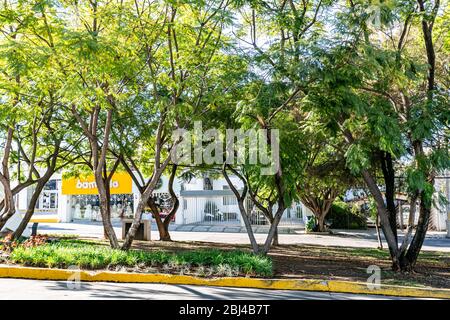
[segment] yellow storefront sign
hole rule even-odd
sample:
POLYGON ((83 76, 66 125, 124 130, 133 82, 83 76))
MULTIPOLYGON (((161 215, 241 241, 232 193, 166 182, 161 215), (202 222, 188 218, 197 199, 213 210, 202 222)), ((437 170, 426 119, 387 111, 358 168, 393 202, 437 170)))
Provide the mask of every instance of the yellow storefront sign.
MULTIPOLYGON (((62 194, 67 195, 93 195, 98 194, 98 190, 96 184, 94 175, 92 175, 83 177, 62 179, 62 194)), ((130 175, 126 173, 114 173, 111 179, 110 186, 110 190, 111 194, 132 194, 132 179, 130 175)))

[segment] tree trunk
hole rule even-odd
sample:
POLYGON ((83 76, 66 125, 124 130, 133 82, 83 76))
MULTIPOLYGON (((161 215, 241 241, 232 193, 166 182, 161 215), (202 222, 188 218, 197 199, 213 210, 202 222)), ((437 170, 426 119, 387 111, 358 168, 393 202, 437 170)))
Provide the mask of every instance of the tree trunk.
MULTIPOLYGON (((389 217, 389 213, 386 207, 383 196, 377 184, 375 179, 371 173, 367 169, 363 169, 361 172, 363 179, 375 201, 377 207, 377 211, 380 219, 381 227, 383 231, 389 250, 392 262, 392 269, 397 272, 401 268, 399 260, 399 252, 397 239, 392 229, 389 217)), ((354 143, 354 139, 350 131, 344 129, 343 132, 346 139, 348 143, 352 144, 354 143)))
POLYGON ((241 216, 244 222, 251 246, 254 254, 258 254, 259 252, 259 247, 257 242, 256 241, 252 227, 250 220, 247 214, 247 210, 245 209, 244 200, 238 200, 238 206, 240 210, 241 216))
POLYGON ((393 160, 391 154, 387 152, 381 151, 380 154, 381 166, 383 174, 385 184, 386 188, 385 196, 386 202, 386 207, 389 214, 389 219, 391 228, 395 238, 396 238, 398 244, 397 225, 397 215, 395 203, 395 172, 393 164, 393 160))
POLYGON ((378 212, 377 212, 375 224, 376 229, 377 239, 379 247, 379 249, 383 249, 383 244, 381 238, 379 224, 380 224, 380 220, 378 212))
POLYGON ((239 209, 246 228, 247 234, 249 238, 253 253, 258 255, 259 251, 259 247, 256 241, 250 220, 247 214, 247 211, 245 207, 245 200, 248 190, 248 186, 246 180, 233 168, 225 163, 224 164, 222 170, 224 176, 230 188, 234 194, 237 200, 239 209), (244 186, 242 194, 240 194, 230 179, 226 171, 226 166, 240 179, 244 186))
POLYGON ((163 227, 164 231, 162 235, 160 236, 160 240, 165 241, 172 241, 171 236, 170 238, 169 227, 170 223, 173 217, 177 211, 179 207, 179 201, 177 197, 175 195, 175 198, 173 206, 169 214, 169 215, 166 216, 163 222, 163 227))
POLYGON ((162 174, 167 165, 170 158, 167 158, 163 165, 157 169, 155 169, 154 174, 151 179, 145 190, 141 194, 140 200, 136 209, 133 221, 131 226, 126 235, 124 242, 122 246, 122 250, 129 250, 134 239, 137 231, 141 223, 142 215, 148 201, 152 194, 154 189, 162 174))
POLYGON ((172 203, 172 207, 169 213, 164 219, 164 221, 159 220, 161 223, 161 230, 159 225, 158 224, 158 229, 160 233, 160 240, 163 241, 172 241, 170 235, 169 230, 169 226, 172 218, 173 218, 179 207, 179 201, 173 188, 173 184, 176 176, 177 168, 178 167, 175 163, 172 167, 172 171, 168 182, 168 189, 171 196, 172 203))
POLYGON ((36 185, 36 189, 34 190, 29 204, 26 212, 19 226, 13 234, 13 239, 17 239, 22 235, 28 224, 33 215, 35 210, 36 204, 43 189, 45 185, 48 180, 46 181, 41 181, 36 185))
POLYGON ((160 241, 171 241, 171 238, 167 228, 165 227, 164 223, 161 218, 159 212, 154 214, 155 219, 159 233, 160 237, 160 241))
POLYGON ((7 222, 15 213, 15 209, 14 198, 12 193, 9 187, 9 182, 4 182, 2 178, 1 181, 4 187, 4 191, 5 195, 4 201, 5 205, 4 206, 4 210, 1 216, 0 217, 0 230, 4 227, 7 222))
POLYGON ((420 206, 420 210, 418 222, 416 231, 409 247, 405 255, 401 255, 401 270, 407 272, 413 271, 419 254, 424 241, 429 224, 431 212, 431 208, 427 205, 425 197, 426 197, 425 193, 423 190, 421 194, 420 206))
POLYGON ((280 202, 278 205, 277 211, 272 222, 264 245, 262 250, 259 252, 265 255, 269 252, 271 244, 273 241, 274 237, 277 232, 278 225, 281 219, 283 213, 285 209, 284 206, 280 205, 280 202))
POLYGON ((397 271, 401 269, 398 257, 398 246, 397 239, 394 234, 391 227, 389 216, 389 214, 386 208, 383 197, 374 179, 367 169, 362 171, 363 178, 371 193, 375 200, 377 208, 378 215, 380 219, 381 227, 385 236, 388 246, 392 262, 392 270, 397 271))
MULTIPOLYGON (((129 250, 134 239, 137 231, 141 223, 142 214, 145 208, 147 203, 153 192, 161 176, 168 165, 171 158, 170 154, 161 164, 161 158, 163 142, 163 134, 165 122, 166 113, 167 109, 165 109, 161 116, 158 127, 156 135, 155 152, 155 158, 153 174, 148 184, 143 192, 141 192, 141 196, 135 212, 133 221, 131 226, 125 238, 124 242, 122 246, 122 250, 129 250)), ((175 148, 180 141, 180 139, 171 146, 175 148)))
POLYGON ((170 235, 168 231, 168 225, 166 229, 166 227, 160 216, 160 211, 159 211, 155 202, 151 196, 148 201, 148 204, 152 212, 152 216, 154 217, 158 230, 160 238, 160 241, 171 241, 171 239, 170 235))
MULTIPOLYGON (((19 192, 32 185, 36 183, 37 182, 31 179, 28 179, 28 180, 22 183, 20 183, 13 188, 12 188, 11 192, 13 197, 14 196, 17 195, 19 192)), ((0 201, 0 213, 5 207, 5 199, 4 199, 0 201)))
MULTIPOLYGON (((265 216, 270 223, 271 226, 274 222, 273 209, 273 203, 270 203, 270 201, 267 207, 268 208, 263 208, 263 207, 260 203, 259 206, 262 210, 263 209, 265 216)), ((272 245, 277 246, 279 245, 278 234, 278 227, 276 227, 272 241, 272 245)), ((254 197, 255 201, 257 200, 254 197)))
POLYGON ((278 228, 275 228, 275 231, 274 236, 272 241, 272 245, 274 246, 278 246, 279 245, 278 232, 278 228))
MULTIPOLYGON (((433 25, 440 6, 440 2, 436 1, 433 8, 433 13, 430 15, 426 14, 425 0, 418 0, 419 8, 422 15, 422 27, 423 39, 425 44, 428 66, 429 64, 427 82, 428 82, 427 91, 427 96, 428 104, 432 105, 434 99, 435 81, 435 70, 436 66, 435 55, 435 51, 433 41, 433 25)), ((431 206, 427 198, 426 191, 424 190, 420 190, 420 210, 418 223, 416 232, 406 253, 407 254, 401 256, 401 268, 405 271, 413 271, 419 254, 424 241, 430 220, 431 206)), ((417 140, 412 143, 414 148, 416 159, 419 157, 424 155, 423 144, 423 140, 417 140)), ((432 172, 428 171, 427 174, 429 183, 433 186, 434 184, 434 177, 432 172)))
POLYGON ((325 213, 324 215, 321 211, 320 213, 315 213, 316 219, 317 217, 318 225, 318 232, 324 232, 326 231, 325 220, 325 213))
POLYGON ((13 216, 15 212, 15 208, 14 197, 11 188, 11 184, 9 170, 9 158, 11 151, 13 136, 13 127, 8 128, 7 136, 4 149, 4 153, 2 161, 2 171, 0 174, 0 182, 3 186, 4 198, 4 211, 0 217, 0 231, 9 219, 9 218, 13 216))
POLYGON ((403 217, 403 211, 402 204, 403 203, 399 202, 399 208, 398 206, 399 210, 398 209, 399 225, 401 231, 402 229, 402 232, 404 228, 403 217))
POLYGON ((163 241, 172 241, 169 231, 169 224, 167 224, 163 223, 163 230, 162 235, 160 231, 160 240, 163 241))
POLYGON ((110 243, 111 247, 116 249, 119 248, 119 243, 112 224, 111 222, 110 207, 110 198, 106 189, 110 187, 105 184, 101 175, 96 174, 96 178, 99 195, 100 205, 100 210, 105 234, 110 243))

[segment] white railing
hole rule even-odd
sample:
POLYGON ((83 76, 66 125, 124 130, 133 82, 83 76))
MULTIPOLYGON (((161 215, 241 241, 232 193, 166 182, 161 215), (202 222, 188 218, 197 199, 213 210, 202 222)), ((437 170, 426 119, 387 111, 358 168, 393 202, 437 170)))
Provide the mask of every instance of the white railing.
MULTIPOLYGON (((178 214, 182 214, 177 220, 177 224, 194 224, 217 225, 244 225, 242 221, 238 205, 235 197, 225 193, 219 196, 219 192, 210 196, 203 196, 199 194, 195 195, 182 195, 180 198, 180 208, 178 214)), ((304 206, 300 203, 294 203, 291 207, 285 210, 282 217, 280 225, 303 225, 304 217, 304 206)), ((269 222, 262 212, 254 206, 251 200, 247 199, 245 203, 248 214, 252 225, 269 225, 269 222)))

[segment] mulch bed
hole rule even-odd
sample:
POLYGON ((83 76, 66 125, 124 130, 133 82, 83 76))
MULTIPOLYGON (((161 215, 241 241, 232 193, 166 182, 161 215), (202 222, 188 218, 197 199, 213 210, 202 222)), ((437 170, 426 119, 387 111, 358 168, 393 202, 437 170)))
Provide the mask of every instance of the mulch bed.
MULTIPOLYGON (((391 271, 389 259, 359 252, 358 248, 331 247, 312 245, 281 245, 272 248, 269 254, 273 260, 275 278, 298 279, 306 279, 341 280, 365 282, 371 274, 367 274, 367 268, 371 265, 378 265, 382 271, 381 283, 411 286, 422 286, 442 288, 450 288, 450 254, 427 252, 427 259, 419 257, 415 273, 395 273, 391 271)), ((152 241, 148 242, 136 241, 133 247, 137 249, 152 250, 161 250, 175 251, 208 248, 214 248, 226 250, 238 249, 249 250, 247 245, 226 244, 203 242, 168 242, 152 241)))

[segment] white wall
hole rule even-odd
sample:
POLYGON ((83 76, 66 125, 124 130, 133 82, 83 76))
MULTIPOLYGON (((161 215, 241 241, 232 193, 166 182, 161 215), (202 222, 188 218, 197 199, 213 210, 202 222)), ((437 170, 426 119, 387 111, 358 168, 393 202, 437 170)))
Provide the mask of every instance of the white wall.
POLYGON ((28 204, 28 191, 32 189, 31 185, 30 187, 26 188, 18 193, 16 196, 17 209, 21 212, 25 212, 27 210, 28 204))
POLYGON ((430 218, 433 226, 439 231, 443 231, 447 230, 447 221, 450 208, 446 205, 442 203, 439 203, 439 193, 448 199, 450 197, 449 190, 447 190, 447 179, 435 179, 435 187, 436 191, 433 196, 434 204, 431 210, 431 216, 430 218))
POLYGON ((184 189, 187 190, 203 190, 203 179, 201 178, 193 178, 188 182, 184 183, 184 189))

